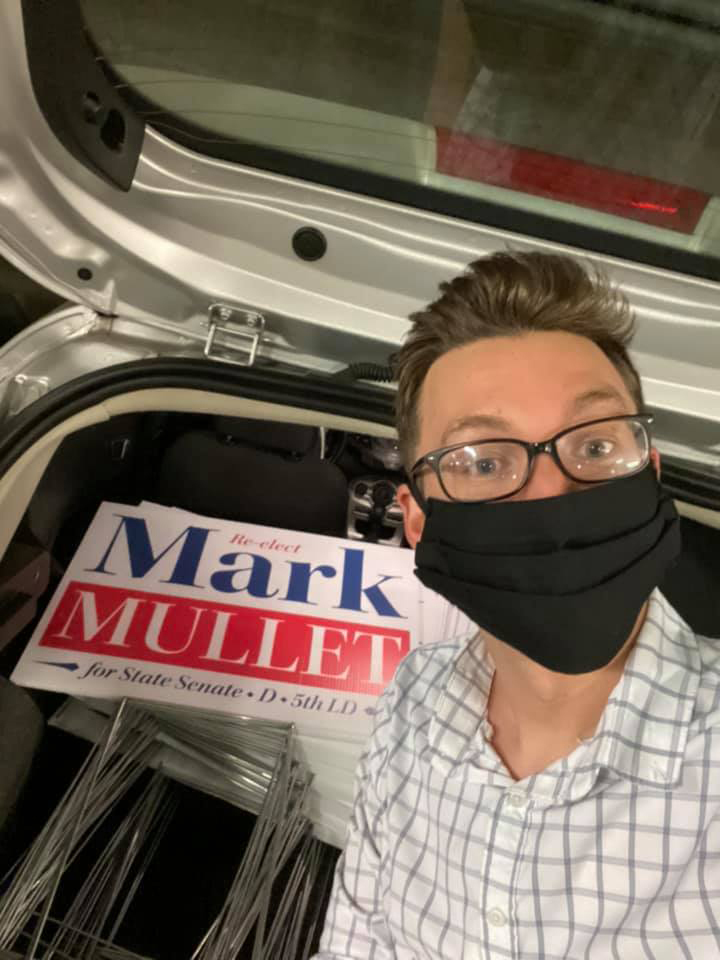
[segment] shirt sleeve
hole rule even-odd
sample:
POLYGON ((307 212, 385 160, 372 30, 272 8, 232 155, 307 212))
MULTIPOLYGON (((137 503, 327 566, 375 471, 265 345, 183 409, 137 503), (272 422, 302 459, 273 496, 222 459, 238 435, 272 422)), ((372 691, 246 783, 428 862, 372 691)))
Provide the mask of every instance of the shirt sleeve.
POLYGON ((353 808, 347 832, 345 849, 338 861, 319 951, 312 960, 395 960, 396 956, 384 910, 381 870, 385 845, 385 830, 384 772, 388 751, 387 737, 389 732, 390 706, 392 692, 389 688, 379 700, 374 731, 358 765, 356 776, 353 808))

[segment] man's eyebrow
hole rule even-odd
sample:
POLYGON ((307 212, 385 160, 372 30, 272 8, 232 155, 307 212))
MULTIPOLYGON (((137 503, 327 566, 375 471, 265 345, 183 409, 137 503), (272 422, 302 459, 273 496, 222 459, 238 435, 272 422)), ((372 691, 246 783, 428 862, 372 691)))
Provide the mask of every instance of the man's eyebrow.
POLYGON ((602 402, 616 402, 627 408, 627 401, 621 392, 614 387, 608 385, 592 388, 582 393, 575 397, 570 406, 570 412, 574 414, 580 413, 589 407, 602 402))
POLYGON ((462 430, 473 429, 496 430, 505 432, 513 430, 512 424, 504 418, 498 416, 479 414, 459 418, 451 423, 443 432, 441 439, 443 445, 453 434, 462 430))
MULTIPOLYGON (((452 435, 460 431, 471 429, 496 430, 505 433, 513 431, 513 424, 505 418, 487 414, 475 414, 459 418, 452 422, 443 432, 441 441, 444 445, 452 435)), ((612 386, 608 385, 595 387, 584 392, 575 397, 570 405, 570 414, 579 414, 589 407, 602 402, 614 402, 626 407, 627 401, 620 391, 612 386)))

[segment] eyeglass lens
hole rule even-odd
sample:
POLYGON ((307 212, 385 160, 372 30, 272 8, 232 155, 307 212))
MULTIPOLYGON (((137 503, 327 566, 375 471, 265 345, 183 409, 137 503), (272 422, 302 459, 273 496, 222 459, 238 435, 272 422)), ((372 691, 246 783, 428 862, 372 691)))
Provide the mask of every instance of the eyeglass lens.
MULTIPOLYGON (((574 479, 587 482, 600 482, 631 475, 645 466, 649 458, 649 443, 647 431, 641 420, 619 419, 581 426, 562 435, 556 442, 557 455, 565 471, 574 479)), ((447 451, 438 461, 438 472, 445 494, 453 499, 469 501, 496 499, 517 492, 526 482, 529 471, 529 453, 521 443, 508 440, 469 444, 447 451)))

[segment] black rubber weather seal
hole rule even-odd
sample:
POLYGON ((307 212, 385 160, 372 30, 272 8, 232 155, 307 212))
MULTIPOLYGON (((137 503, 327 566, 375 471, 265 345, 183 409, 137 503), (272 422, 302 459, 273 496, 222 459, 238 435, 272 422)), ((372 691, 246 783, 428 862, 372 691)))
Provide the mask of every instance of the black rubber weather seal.
MULTIPOLYGON (((117 396, 144 390, 166 388, 195 390, 278 404, 385 425, 393 425, 393 396, 385 390, 365 384, 347 383, 330 378, 297 375, 275 371, 238 368, 197 359, 155 359, 118 365, 73 380, 36 401, 8 422, 0 433, 0 477, 34 444, 53 428, 77 413, 117 396)), ((663 463, 662 482, 667 493, 687 503, 716 510, 720 509, 720 479, 672 463, 666 458, 663 463)))
POLYGON ((134 176, 144 137, 144 122, 120 95, 100 65, 97 53, 86 27, 79 0, 53 0, 49 2, 22 0, 22 8, 27 58, 33 90, 39 107, 55 136, 79 162, 119 188, 128 191, 134 176))
POLYGON ((88 408, 119 395, 150 389, 188 389, 272 403, 387 425, 393 424, 393 397, 383 390, 364 384, 344 384, 328 379, 263 370, 247 369, 196 359, 156 359, 122 364, 74 379, 31 404, 8 422, 0 433, 0 477, 36 442, 57 425, 88 408))

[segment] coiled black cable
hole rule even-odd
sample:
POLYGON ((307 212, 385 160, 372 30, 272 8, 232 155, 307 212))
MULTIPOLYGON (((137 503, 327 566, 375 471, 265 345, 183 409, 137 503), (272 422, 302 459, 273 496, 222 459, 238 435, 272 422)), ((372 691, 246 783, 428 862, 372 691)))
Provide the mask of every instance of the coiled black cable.
POLYGON ((342 370, 332 376, 335 379, 345 381, 354 381, 363 379, 378 382, 392 382, 394 378, 392 366, 369 362, 358 362, 350 364, 342 370))

